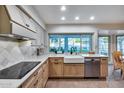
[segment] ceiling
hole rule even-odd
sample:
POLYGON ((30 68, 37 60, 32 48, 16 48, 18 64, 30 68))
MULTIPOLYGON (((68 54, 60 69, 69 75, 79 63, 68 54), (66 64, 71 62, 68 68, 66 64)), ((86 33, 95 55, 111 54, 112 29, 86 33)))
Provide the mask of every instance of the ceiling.
POLYGON ((36 5, 32 6, 34 7, 46 24, 92 24, 96 23, 94 24, 105 23, 124 23, 124 5, 66 5, 66 11, 61 11, 60 9, 61 5, 36 5), (78 20, 74 20, 75 16, 79 16, 81 18, 78 20), (92 16, 95 16, 95 20, 90 20, 88 19, 92 16), (61 20, 61 17, 64 16, 66 17, 66 20, 61 20))

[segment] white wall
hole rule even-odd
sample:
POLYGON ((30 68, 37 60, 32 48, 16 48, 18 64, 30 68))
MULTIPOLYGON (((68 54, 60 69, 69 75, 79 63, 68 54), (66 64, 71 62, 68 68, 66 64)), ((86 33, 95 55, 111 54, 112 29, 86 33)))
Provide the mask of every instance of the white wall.
POLYGON ((48 25, 46 26, 47 28, 48 33, 93 33, 97 31, 97 29, 96 28, 92 26, 82 25, 48 25))
POLYGON ((98 50, 97 45, 97 36, 98 38, 97 28, 93 27, 94 26, 82 25, 48 25, 46 26, 48 33, 93 33, 93 43, 92 41, 93 45, 92 43, 93 47, 93 51, 97 52, 97 48, 98 50))

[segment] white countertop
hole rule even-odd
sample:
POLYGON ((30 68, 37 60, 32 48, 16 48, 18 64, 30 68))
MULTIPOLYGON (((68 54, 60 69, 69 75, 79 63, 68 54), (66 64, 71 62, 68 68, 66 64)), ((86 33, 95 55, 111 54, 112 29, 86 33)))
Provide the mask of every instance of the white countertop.
POLYGON ((42 63, 47 59, 49 55, 45 55, 37 58, 32 58, 28 59, 28 58, 24 60, 21 61, 28 61, 26 62, 31 61, 41 61, 41 63, 39 64, 27 74, 21 79, 0 79, 0 88, 14 88, 18 87, 28 78, 29 78, 32 73, 38 68, 39 68, 42 63))
POLYGON ((79 57, 80 59, 82 55, 82 59, 84 57, 90 57, 88 56, 93 57, 106 57, 108 56, 96 55, 89 55, 87 54, 83 55, 85 54, 81 55, 70 55, 72 56, 65 54, 47 54, 45 55, 37 57, 27 58, 26 58, 23 60, 21 61, 28 61, 26 62, 31 61, 41 61, 41 63, 39 64, 27 74, 21 79, 0 79, 0 88, 14 88, 18 87, 28 78, 29 78, 32 73, 38 68, 39 68, 42 63, 49 57, 66 57, 69 56, 67 57, 72 58, 76 57, 74 58, 79 57))
POLYGON ((108 56, 97 54, 82 54, 82 57, 108 57, 108 56))

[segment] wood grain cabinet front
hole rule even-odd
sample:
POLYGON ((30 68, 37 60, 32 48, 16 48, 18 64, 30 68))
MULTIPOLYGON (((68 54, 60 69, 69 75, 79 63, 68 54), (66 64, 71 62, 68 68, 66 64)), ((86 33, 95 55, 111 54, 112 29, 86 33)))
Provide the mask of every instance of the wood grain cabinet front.
POLYGON ((100 77, 106 77, 108 74, 108 58, 101 58, 100 71, 100 77))
POLYGON ((45 87, 48 77, 48 63, 46 60, 32 75, 19 87, 24 88, 41 88, 45 87))
POLYGON ((84 77, 84 64, 74 64, 70 63, 72 64, 68 63, 70 64, 64 64, 64 77, 84 77))
POLYGON ((63 77, 63 66, 64 58, 60 57, 55 57, 53 58, 49 58, 49 77, 63 77))
POLYGON ((48 79, 48 72, 49 74, 48 69, 48 61, 46 61, 43 65, 43 75, 42 73, 43 77, 43 86, 44 88, 48 79))
POLYGON ((30 76, 21 86, 21 88, 35 88, 37 84, 36 84, 38 79, 37 78, 37 74, 39 73, 36 72, 30 76))

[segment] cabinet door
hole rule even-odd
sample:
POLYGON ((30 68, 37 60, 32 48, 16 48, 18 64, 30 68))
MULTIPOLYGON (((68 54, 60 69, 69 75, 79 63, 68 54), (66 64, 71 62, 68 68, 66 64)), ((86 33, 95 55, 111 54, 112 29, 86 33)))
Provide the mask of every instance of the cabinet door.
POLYGON ((64 64, 64 77, 84 77, 84 64, 64 64))
POLYGON ((48 65, 50 65, 49 69, 50 77, 62 77, 63 75, 63 63, 59 62, 50 62, 50 64, 48 65))
POLYGON ((44 45, 44 31, 40 26, 40 30, 41 38, 41 44, 44 45))
POLYGON ((9 14, 11 20, 23 26, 25 26, 23 19, 23 17, 21 15, 21 10, 14 5, 7 5, 6 8, 9 14))
POLYGON ((44 39, 43 43, 46 48, 47 48, 48 44, 48 35, 47 31, 44 31, 44 39))
POLYGON ((42 88, 43 86, 43 66, 41 66, 40 68, 39 66, 38 73, 38 79, 37 88, 42 88))
POLYGON ((21 16, 22 15, 25 26, 27 28, 35 32, 36 32, 35 25, 34 26, 34 21, 28 16, 23 12, 21 12, 21 16))
POLYGON ((106 58, 101 58, 100 71, 100 76, 102 77, 106 77, 108 74, 108 59, 106 58))
POLYGON ((46 61, 43 65, 43 86, 44 88, 48 79, 48 62, 46 61))
POLYGON ((28 38, 35 39, 35 34, 37 34, 33 32, 28 30, 29 29, 26 29, 14 23, 12 23, 12 34, 13 34, 26 37, 28 38))
POLYGON ((52 77, 63 77, 63 59, 61 58, 50 58, 49 61, 49 76, 52 77))
POLYGON ((34 40, 32 40, 32 45, 39 45, 44 48, 44 36, 43 32, 45 32, 43 30, 40 26, 35 23, 36 31, 36 39, 34 40))
POLYGON ((43 86, 43 66, 41 65, 28 79, 20 86, 23 88, 42 88, 43 86))
POLYGON ((30 29, 35 32, 36 32, 36 28, 35 23, 30 17, 30 29))

